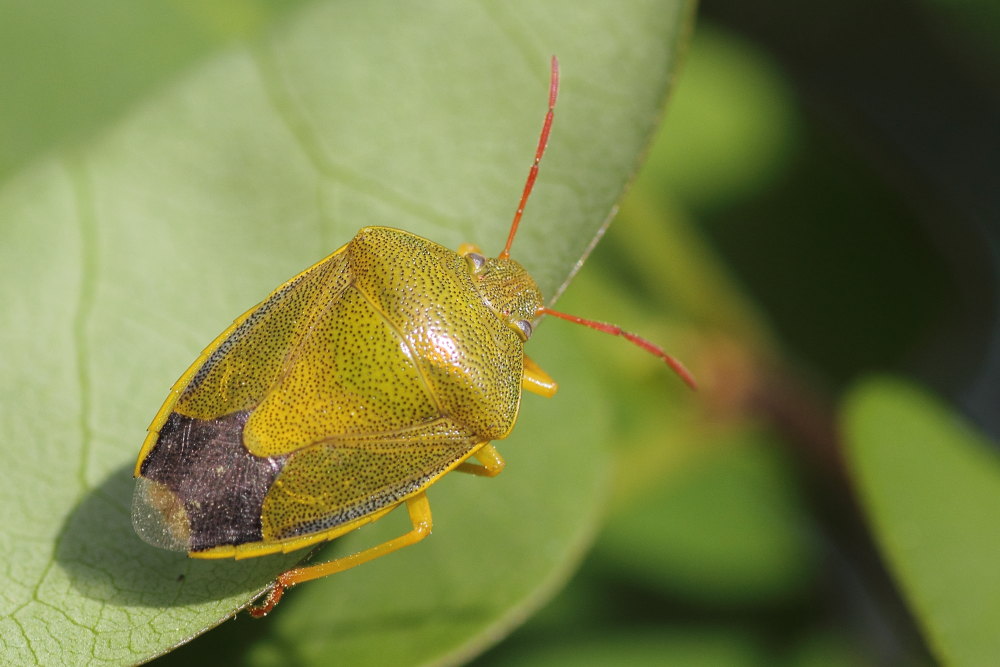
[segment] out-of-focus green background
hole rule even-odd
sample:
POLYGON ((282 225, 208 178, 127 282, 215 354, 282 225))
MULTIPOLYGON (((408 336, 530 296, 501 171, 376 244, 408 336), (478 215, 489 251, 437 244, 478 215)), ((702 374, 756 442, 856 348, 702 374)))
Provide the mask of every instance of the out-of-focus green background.
MULTIPOLYGON (((958 496, 969 481, 942 456, 926 455, 927 476, 937 484, 906 486, 908 459, 924 457, 916 438, 919 408, 874 418, 889 434, 901 434, 880 482, 914 510, 903 528, 883 516, 867 474, 864 444, 847 451, 853 425, 837 413, 870 373, 896 373, 928 388, 994 439, 1000 431, 998 240, 1000 229, 1000 13, 992 2, 837 2, 707 0, 700 3, 699 20, 682 77, 650 157, 610 232, 560 305, 573 311, 646 318, 645 334, 690 340, 680 352, 708 385, 695 408, 661 400, 668 377, 593 340, 594 368, 629 398, 616 409, 622 448, 616 499, 595 548, 575 580, 546 610, 481 660, 481 665, 658 664, 987 664, 1000 660, 995 643, 966 653, 954 649, 962 630, 975 621, 947 608, 947 593, 923 597, 917 577, 931 577, 935 592, 950 587, 968 552, 996 543, 997 448, 980 442, 977 463, 989 468, 991 489, 937 517, 921 502, 958 496), (962 555, 940 555, 933 573, 908 558, 906 549, 929 554, 948 539, 962 555), (970 525, 970 531, 945 536, 921 521, 970 525), (928 544, 895 542, 894 528, 925 536, 928 544)), ((992 557, 983 556, 970 577, 995 592, 992 557)), ((964 603, 999 627, 998 603, 966 598, 964 603)))
MULTIPOLYGON (((988 627, 1000 627, 992 553, 1000 488, 994 444, 1000 428, 1000 331, 998 327, 998 224, 1000 217, 1000 10, 990 0, 894 0, 826 2, 707 0, 702 2, 683 71, 648 159, 609 232, 558 305, 562 310, 612 321, 640 322, 642 335, 671 345, 704 385, 696 396, 679 390, 677 380, 632 348, 590 332, 567 332, 585 351, 579 361, 621 398, 615 404, 615 483, 605 525, 579 573, 545 609, 476 661, 482 665, 727 664, 851 665, 992 662, 988 627), (960 498, 936 515, 937 499, 960 498), (880 458, 879 442, 896 447, 880 458), (945 555, 926 561, 936 545, 945 555)), ((87 90, 85 99, 63 86, 52 86, 49 107, 78 103, 85 111, 68 127, 0 102, 0 178, 51 146, 95 132, 104 120, 225 40, 253 36, 259 16, 294 10, 294 3, 219 3, 177 2, 198 15, 203 37, 171 43, 176 13, 129 15, 143 41, 163 36, 169 47, 148 50, 121 40, 78 61, 109 60, 119 74, 106 91, 87 90), (135 77, 120 62, 137 54, 155 53, 156 62, 135 62, 135 77), (45 131, 2 132, 36 125, 45 131)), ((166 665, 274 658, 274 643, 255 653, 269 626, 241 617, 161 659, 166 665)), ((39 3, 33 18, 0 3, 0 21, 23 21, 22 38, 30 44, 48 9, 39 3)), ((0 68, 0 98, 15 95, 32 68, 0 68)), ((35 75, 75 81, 72 60, 34 63, 35 75)), ((0 62, 19 57, 24 44, 0 43, 0 62)), ((79 12, 100 12, 100 1, 79 12)))

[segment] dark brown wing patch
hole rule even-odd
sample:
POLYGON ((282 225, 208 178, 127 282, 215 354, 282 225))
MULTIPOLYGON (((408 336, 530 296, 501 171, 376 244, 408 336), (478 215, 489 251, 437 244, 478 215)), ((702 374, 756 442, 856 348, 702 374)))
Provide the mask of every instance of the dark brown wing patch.
POLYGON ((242 430, 250 412, 243 411, 212 420, 202 420, 171 413, 160 432, 159 440, 142 464, 142 476, 159 484, 155 487, 143 487, 145 495, 152 496, 148 489, 157 487, 156 497, 142 498, 137 491, 133 511, 133 522, 143 539, 159 546, 197 551, 223 545, 233 545, 262 540, 261 513, 265 495, 284 464, 285 457, 256 457, 242 446, 242 430), (180 524, 177 518, 172 526, 157 525, 146 517, 164 514, 163 504, 175 503, 174 517, 186 517, 186 526, 180 524), (173 534, 161 534, 169 530, 173 534))

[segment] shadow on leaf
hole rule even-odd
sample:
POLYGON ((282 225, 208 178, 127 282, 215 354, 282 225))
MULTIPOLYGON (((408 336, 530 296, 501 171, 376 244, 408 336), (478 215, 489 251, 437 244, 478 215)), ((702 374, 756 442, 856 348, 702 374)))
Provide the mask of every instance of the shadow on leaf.
POLYGON ((223 560, 215 561, 189 559, 186 554, 161 550, 143 543, 132 529, 130 511, 133 482, 130 466, 122 466, 88 493, 65 521, 56 547, 56 563, 68 573, 72 585, 85 597, 121 606, 178 607, 231 597, 247 599, 264 588, 278 574, 303 556, 305 552, 279 557, 268 557, 244 561, 223 560))

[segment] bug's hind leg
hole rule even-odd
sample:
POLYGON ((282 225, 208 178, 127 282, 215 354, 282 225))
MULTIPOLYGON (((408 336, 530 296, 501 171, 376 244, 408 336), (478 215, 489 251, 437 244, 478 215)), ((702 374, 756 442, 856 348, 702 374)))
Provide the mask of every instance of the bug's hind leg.
POLYGON ((324 563, 291 569, 285 572, 276 579, 262 603, 250 607, 249 612, 256 619, 268 614, 280 600, 288 587, 346 570, 420 541, 431 533, 432 525, 432 517, 429 503, 423 491, 405 501, 412 526, 410 531, 398 537, 365 550, 324 563))
POLYGON ((496 449, 491 444, 486 443, 475 452, 474 456, 479 462, 478 464, 474 463, 464 462, 458 465, 455 469, 457 471, 487 477, 493 477, 499 474, 505 467, 505 461, 496 449))

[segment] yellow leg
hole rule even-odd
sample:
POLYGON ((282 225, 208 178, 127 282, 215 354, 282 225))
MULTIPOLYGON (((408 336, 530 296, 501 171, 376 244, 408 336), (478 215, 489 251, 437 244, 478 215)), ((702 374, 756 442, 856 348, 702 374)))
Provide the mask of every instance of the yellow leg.
POLYGON ((524 361, 524 366, 521 383, 522 389, 547 397, 552 397, 556 392, 558 388, 557 382, 553 379, 535 362, 525 354, 524 361))
POLYGON ((432 519, 429 503, 424 492, 405 500, 412 527, 410 531, 399 537, 357 553, 339 558, 325 563, 297 568, 285 572, 277 578, 261 604, 250 607, 249 612, 255 618, 263 617, 277 605, 287 588, 308 581, 346 570, 420 541, 431 533, 432 519))
POLYGON ((456 471, 487 477, 493 477, 499 474, 504 468, 506 464, 504 460, 497 450, 491 444, 487 443, 477 450, 474 457, 481 462, 479 464, 464 462, 455 468, 456 471))

